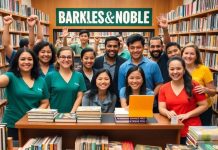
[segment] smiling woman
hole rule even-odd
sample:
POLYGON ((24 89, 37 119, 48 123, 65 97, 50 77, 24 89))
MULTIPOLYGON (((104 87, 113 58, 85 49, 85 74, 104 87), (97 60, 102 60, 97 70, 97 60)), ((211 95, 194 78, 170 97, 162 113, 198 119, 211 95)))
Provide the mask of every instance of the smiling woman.
POLYGON ((65 47, 60 48, 58 52, 57 53, 57 57, 56 70, 52 72, 48 73, 48 74, 45 79, 47 83, 49 92, 51 96, 50 97, 49 99, 50 103, 50 107, 53 109, 58 109, 58 112, 64 113, 75 112, 77 108, 81 103, 82 98, 83 94, 86 90, 85 82, 82 74, 79 72, 73 70, 74 66, 74 55, 73 50, 69 47, 65 46, 65 47))
POLYGON ((48 90, 46 84, 43 79, 39 77, 38 66, 38 62, 36 57, 32 51, 28 50, 20 49, 16 54, 13 60, 13 62, 8 72, 0 76, 0 87, 6 87, 7 102, 8 100, 4 114, 2 122, 7 123, 8 131, 8 136, 13 137, 16 141, 18 138, 17 131, 14 127, 16 122, 26 114, 26 112, 33 108, 47 108, 48 104, 48 90))

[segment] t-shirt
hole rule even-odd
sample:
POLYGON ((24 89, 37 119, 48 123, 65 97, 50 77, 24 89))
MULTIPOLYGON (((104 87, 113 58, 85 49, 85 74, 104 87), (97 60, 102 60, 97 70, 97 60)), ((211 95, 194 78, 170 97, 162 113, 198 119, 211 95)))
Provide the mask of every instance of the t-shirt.
POLYGON ((77 97, 77 93, 81 91, 82 92, 86 91, 86 88, 84 79, 82 74, 76 71, 73 71, 71 78, 68 83, 65 81, 58 71, 54 71, 47 74, 45 79, 47 83, 50 96, 49 100, 50 102, 50 107, 53 109, 58 109, 58 112, 63 113, 71 112, 72 109, 75 101, 77 97))
POLYGON ((8 72, 4 74, 9 78, 9 83, 6 89, 7 100, 8 102, 6 106, 2 122, 7 123, 7 127, 14 128, 15 123, 25 115, 27 111, 28 111, 33 108, 38 108, 40 105, 41 100, 50 98, 49 97, 49 95, 47 87, 45 82, 43 78, 39 77, 35 80, 33 86, 29 87, 21 77, 19 77, 15 76, 13 72, 8 72))
MULTIPOLYGON (((75 55, 80 55, 82 50, 84 49, 82 48, 81 44, 74 44, 70 45, 70 46, 73 50, 75 53, 75 55)), ((86 48, 90 48, 92 47, 88 44, 86 44, 86 48)))
MULTIPOLYGON (((213 81, 213 76, 209 68, 203 65, 199 65, 196 69, 191 72, 192 79, 197 82, 201 85, 206 86, 206 84, 213 81)), ((212 105, 212 101, 209 97, 207 100, 208 100, 208 106, 210 107, 212 105)))
MULTIPOLYGON (((206 98, 205 94, 199 94, 194 91, 196 90, 192 90, 193 96, 193 97, 189 99, 184 87, 183 90, 178 94, 180 95, 175 95, 175 93, 173 91, 171 84, 171 82, 169 82, 160 87, 159 94, 159 99, 158 97, 159 102, 165 102, 167 110, 171 111, 172 109, 178 115, 187 113, 193 110, 197 107, 197 102, 205 100, 206 98)), ((181 137, 186 137, 188 131, 188 127, 191 126, 199 126, 201 125, 201 121, 199 117, 197 116, 196 116, 183 121, 184 126, 180 133, 181 133, 181 137)), ((193 82, 193 88, 198 85, 196 82, 193 82)))
POLYGON ((118 53, 119 56, 127 60, 131 58, 130 51, 129 53, 128 49, 123 49, 121 53, 118 53))
MULTIPOLYGON (((49 65, 49 68, 47 73, 51 72, 55 70, 54 64, 50 64, 52 65, 49 65)), ((45 78, 46 74, 43 73, 40 67, 39 73, 41 77, 45 78)))

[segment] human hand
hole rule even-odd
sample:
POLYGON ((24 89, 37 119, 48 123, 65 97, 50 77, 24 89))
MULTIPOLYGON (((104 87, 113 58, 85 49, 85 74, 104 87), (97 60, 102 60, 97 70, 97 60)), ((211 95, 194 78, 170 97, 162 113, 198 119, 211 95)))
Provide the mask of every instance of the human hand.
POLYGON ((69 35, 68 28, 66 27, 65 26, 62 30, 62 37, 65 38, 69 35))
POLYGON ((33 27, 35 24, 39 22, 38 20, 38 16, 36 15, 32 15, 27 18, 27 22, 29 26, 29 27, 33 27))
POLYGON ((201 85, 199 85, 195 87, 194 90, 199 94, 207 93, 207 88, 201 85))
POLYGON ((169 119, 170 119, 174 116, 178 116, 177 115, 174 111, 166 111, 166 114, 169 119))
POLYGON ((99 45, 100 41, 100 39, 99 35, 95 35, 94 38, 95 44, 98 45, 99 45))
POLYGON ((180 121, 182 122, 187 119, 190 118, 189 114, 187 113, 185 114, 181 114, 177 116, 180 121))
POLYGON ((10 16, 5 16, 3 19, 4 24, 6 25, 10 25, 13 21, 12 15, 8 15, 10 16))
POLYGON ((161 15, 157 17, 158 22, 158 26, 164 29, 167 29, 168 27, 168 23, 167 18, 163 15, 161 15))

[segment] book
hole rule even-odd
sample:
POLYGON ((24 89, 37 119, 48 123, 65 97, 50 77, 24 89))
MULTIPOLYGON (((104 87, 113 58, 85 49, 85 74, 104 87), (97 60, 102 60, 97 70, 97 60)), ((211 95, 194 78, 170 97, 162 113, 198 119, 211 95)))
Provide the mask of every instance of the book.
POLYGON ((189 132, 192 137, 197 140, 203 140, 207 141, 214 140, 218 140, 218 127, 216 126, 190 126, 189 128, 189 132))
POLYGON ((135 150, 162 150, 162 148, 158 146, 144 145, 138 144, 135 146, 135 150))
POLYGON ((81 114, 85 114, 89 113, 94 114, 92 113, 96 114, 101 112, 101 107, 99 106, 79 106, 76 111, 76 113, 81 114))
POLYGON ((75 123, 76 121, 76 114, 74 113, 58 113, 55 118, 55 122, 71 122, 75 123))
POLYGON ((166 144, 166 150, 196 150, 194 146, 190 145, 186 145, 176 144, 166 144))
POLYGON ((198 150, 218 150, 218 144, 214 145, 216 144, 202 143, 200 143, 198 146, 198 150))

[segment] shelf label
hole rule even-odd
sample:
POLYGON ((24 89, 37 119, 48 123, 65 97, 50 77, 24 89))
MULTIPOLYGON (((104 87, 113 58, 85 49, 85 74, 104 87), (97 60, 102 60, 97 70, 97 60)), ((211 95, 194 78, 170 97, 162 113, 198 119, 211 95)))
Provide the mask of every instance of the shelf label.
POLYGON ((56 8, 56 26, 152 26, 152 8, 56 8))

